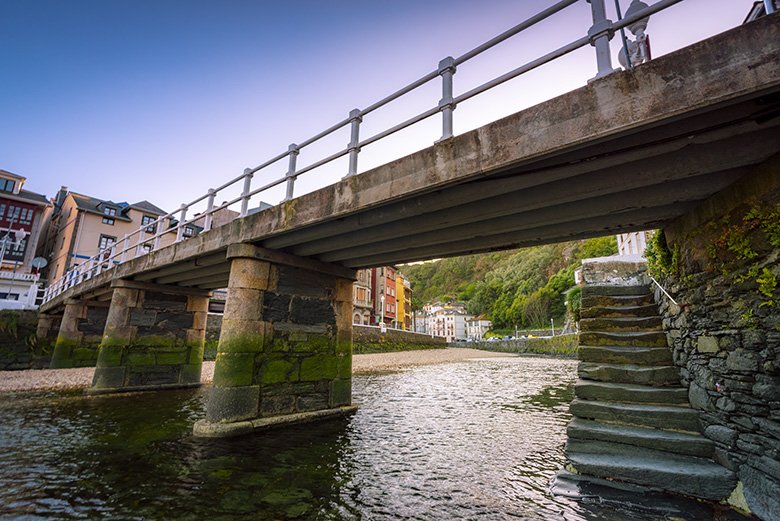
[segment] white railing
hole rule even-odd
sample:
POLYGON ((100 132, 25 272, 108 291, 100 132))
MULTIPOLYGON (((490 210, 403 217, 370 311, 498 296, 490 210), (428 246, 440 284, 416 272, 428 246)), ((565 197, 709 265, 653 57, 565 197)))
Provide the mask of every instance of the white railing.
MULTIPOLYGON (((174 233, 176 242, 183 240, 186 227, 201 223, 203 231, 211 230, 215 214, 240 202, 240 211, 236 217, 244 217, 248 214, 249 202, 254 196, 286 183, 286 194, 282 202, 293 199, 295 181, 299 176, 348 155, 347 178, 358 172, 358 157, 361 149, 439 113, 442 117, 442 140, 453 137, 453 112, 457 105, 525 73, 589 44, 596 49, 597 79, 616 71, 612 65, 609 42, 615 32, 627 28, 636 34, 638 42, 631 42, 634 48, 643 36, 645 18, 683 0, 659 0, 649 7, 637 0, 633 0, 624 17, 617 22, 613 22, 606 17, 605 0, 589 0, 593 22, 586 35, 466 92, 455 97, 453 89, 453 79, 458 67, 484 52, 581 0, 562 0, 492 39, 456 58, 448 57, 441 60, 436 69, 366 108, 352 110, 346 118, 299 144, 290 144, 287 150, 253 168, 246 168, 242 174, 207 192, 189 203, 185 203, 176 211, 165 215, 122 238, 118 244, 100 252, 83 263, 73 267, 47 288, 44 298, 46 302, 72 287, 128 260, 158 249, 163 236, 174 233), (364 139, 360 140, 360 126, 365 116, 440 77, 443 93, 436 105, 392 127, 364 139), (350 142, 346 147, 303 168, 297 168, 297 158, 303 149, 348 126, 350 130, 350 142), (253 189, 252 184, 255 174, 287 158, 287 171, 283 176, 253 189), (230 188, 241 190, 239 194, 218 205, 214 203, 218 194, 228 192, 230 188), (165 222, 177 222, 164 230, 165 222), (205 204, 205 208, 201 213, 194 212, 205 204)), ((630 52, 624 35, 624 53, 633 57, 635 53, 630 52)), ((619 19, 619 2, 615 0, 619 19)))

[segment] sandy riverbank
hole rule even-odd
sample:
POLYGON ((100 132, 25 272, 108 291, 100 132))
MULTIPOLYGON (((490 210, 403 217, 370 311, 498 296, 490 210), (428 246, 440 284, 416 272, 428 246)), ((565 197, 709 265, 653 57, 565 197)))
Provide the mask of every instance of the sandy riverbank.
MULTIPOLYGON (((464 348, 409 351, 388 353, 353 355, 353 373, 356 374, 407 369, 411 367, 453 362, 477 358, 488 358, 514 356, 505 354, 464 348)), ((0 393, 52 389, 66 389, 85 388, 91 385, 94 368, 78 368, 74 369, 54 369, 11 371, 0 371, 0 393)), ((201 383, 211 383, 213 376, 214 362, 204 362, 201 383)))

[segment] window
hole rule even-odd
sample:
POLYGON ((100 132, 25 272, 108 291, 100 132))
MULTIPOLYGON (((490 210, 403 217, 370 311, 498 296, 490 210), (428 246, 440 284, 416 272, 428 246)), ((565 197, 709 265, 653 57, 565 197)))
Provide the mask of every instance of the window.
POLYGON ((109 207, 104 207, 103 213, 104 215, 102 219, 102 223, 112 225, 114 225, 116 213, 116 209, 109 207))
POLYGON ((152 224, 157 220, 154 216, 143 215, 141 222, 142 226, 148 226, 145 230, 146 233, 156 233, 156 224, 152 224))
POLYGON ((192 237, 194 234, 194 228, 191 226, 185 226, 183 232, 183 236, 186 237, 192 237))
POLYGON ((101 235, 99 241, 98 250, 102 251, 112 247, 116 242, 116 238, 111 236, 101 235))
POLYGON ((15 293, 0 292, 0 300, 7 300, 18 301, 19 299, 19 294, 15 293))
POLYGON ((15 181, 7 179, 0 179, 0 190, 13 193, 15 186, 15 181))
MULTIPOLYGON (((31 225, 34 211, 31 209, 18 207, 11 204, 8 208, 7 220, 15 223, 31 225)), ((0 204, 0 218, 2 218, 6 209, 5 204, 0 204)))

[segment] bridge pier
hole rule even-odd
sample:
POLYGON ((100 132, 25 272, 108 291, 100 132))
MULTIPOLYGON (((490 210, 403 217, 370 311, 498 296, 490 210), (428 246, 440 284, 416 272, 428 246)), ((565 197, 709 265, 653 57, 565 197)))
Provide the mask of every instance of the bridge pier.
MULTIPOLYGON (((50 364, 51 368, 90 367, 95 366, 108 312, 108 304, 103 302, 67 299, 54 344, 54 350, 50 364)), ((45 338, 49 336, 52 328, 57 322, 49 316, 43 315, 39 318, 38 331, 39 338, 45 338)))
POLYGON ((234 244, 227 249, 231 265, 228 292, 218 349, 213 386, 209 395, 206 419, 195 423, 194 432, 197 436, 218 437, 239 435, 281 424, 299 423, 355 411, 351 401, 352 326, 351 321, 353 270, 243 244, 234 244))
POLYGON ((200 385, 209 291, 120 280, 112 282, 113 293, 97 361, 91 392, 96 393, 188 387, 200 385))

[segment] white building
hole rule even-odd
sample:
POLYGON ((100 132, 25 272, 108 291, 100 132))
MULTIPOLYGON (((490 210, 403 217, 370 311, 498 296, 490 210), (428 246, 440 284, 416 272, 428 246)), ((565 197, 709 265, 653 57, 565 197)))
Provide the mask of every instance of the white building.
POLYGON ((424 305, 422 313, 415 314, 415 332, 426 334, 433 336, 445 337, 448 342, 452 342, 458 340, 465 340, 468 338, 467 325, 467 321, 474 317, 468 314, 463 305, 450 303, 446 304, 438 303, 424 305))
POLYGON ((478 341, 483 339, 485 334, 492 328, 492 322, 482 317, 474 317, 474 318, 466 320, 466 333, 468 340, 473 340, 478 341))

